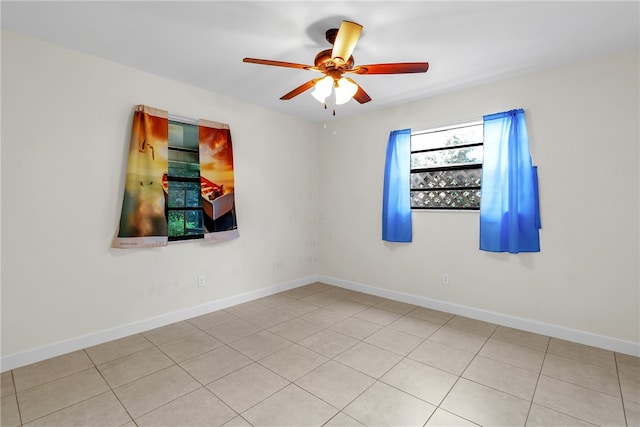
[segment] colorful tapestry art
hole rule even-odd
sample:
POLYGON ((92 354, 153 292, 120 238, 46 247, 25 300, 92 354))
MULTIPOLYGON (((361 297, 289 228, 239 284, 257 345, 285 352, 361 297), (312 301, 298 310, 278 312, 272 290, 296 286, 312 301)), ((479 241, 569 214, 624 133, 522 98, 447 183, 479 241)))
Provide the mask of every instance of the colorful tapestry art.
POLYGON ((134 111, 122 208, 118 230, 112 246, 116 248, 136 248, 166 246, 169 241, 202 238, 207 241, 225 241, 239 237, 235 209, 235 193, 232 146, 229 125, 200 119, 195 125, 176 123, 170 119, 168 112, 141 105, 134 111))

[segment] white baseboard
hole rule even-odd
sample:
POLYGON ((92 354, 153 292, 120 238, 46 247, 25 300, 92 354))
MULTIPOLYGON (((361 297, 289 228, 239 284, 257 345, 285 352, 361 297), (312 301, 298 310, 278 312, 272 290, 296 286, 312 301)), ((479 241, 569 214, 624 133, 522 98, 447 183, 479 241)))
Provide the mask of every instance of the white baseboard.
POLYGON ((452 303, 381 288, 321 275, 317 281, 348 289, 391 299, 415 305, 488 322, 496 324, 578 343, 640 357, 640 343, 595 334, 583 331, 537 321, 452 303))
POLYGON ((6 371, 78 350, 86 348, 163 326, 195 317, 235 305, 264 297, 280 292, 313 283, 319 280, 319 275, 307 277, 252 291, 210 302, 205 304, 165 314, 151 318, 74 338, 34 349, 2 357, 0 361, 0 372, 6 371))
POLYGON ((640 356, 640 343, 618 339, 537 321, 428 298, 321 275, 316 275, 299 279, 221 299, 204 304, 86 335, 30 350, 2 357, 0 361, 0 372, 2 372, 96 345, 195 317, 229 307, 316 282, 320 282, 428 308, 539 334, 553 337, 635 356, 640 356))

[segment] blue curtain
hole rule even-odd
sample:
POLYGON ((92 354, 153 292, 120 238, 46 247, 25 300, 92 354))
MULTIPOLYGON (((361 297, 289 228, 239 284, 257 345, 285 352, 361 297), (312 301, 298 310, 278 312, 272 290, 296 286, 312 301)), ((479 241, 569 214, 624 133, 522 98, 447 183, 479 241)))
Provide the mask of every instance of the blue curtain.
POLYGON ((391 131, 388 142, 386 157, 383 194, 382 235, 382 240, 393 242, 412 242, 412 229, 410 199, 410 157, 411 129, 391 131))
POLYGON ((480 249, 484 251, 517 253, 522 252, 540 252, 539 231, 540 223, 537 176, 537 168, 532 166, 524 112, 522 109, 489 115, 484 117, 484 159, 482 173, 482 196, 480 212, 480 249))

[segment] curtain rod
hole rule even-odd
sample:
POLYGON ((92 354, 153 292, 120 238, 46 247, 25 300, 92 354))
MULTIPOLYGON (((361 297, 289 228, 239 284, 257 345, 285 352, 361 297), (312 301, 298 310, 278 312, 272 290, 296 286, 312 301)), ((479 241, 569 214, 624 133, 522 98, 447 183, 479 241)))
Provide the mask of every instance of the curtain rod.
POLYGON ((483 123, 483 117, 481 116, 462 120, 454 122, 450 122, 449 124, 440 125, 428 127, 422 127, 418 129, 411 129, 411 133, 414 134, 430 132, 435 131, 448 129, 462 126, 463 125, 471 125, 476 124, 483 123))

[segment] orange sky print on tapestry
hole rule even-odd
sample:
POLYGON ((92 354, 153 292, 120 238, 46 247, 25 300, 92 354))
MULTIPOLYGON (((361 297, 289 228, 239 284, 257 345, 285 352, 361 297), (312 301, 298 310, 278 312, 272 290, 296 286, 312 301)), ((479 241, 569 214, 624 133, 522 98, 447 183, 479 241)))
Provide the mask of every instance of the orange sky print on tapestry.
POLYGON ((205 232, 204 239, 210 241, 223 241, 239 237, 235 212, 235 193, 232 146, 230 129, 228 125, 200 119, 199 124, 199 155, 202 190, 202 204, 205 232))
POLYGON ((167 236, 167 223, 165 215, 165 203, 162 185, 162 177, 168 167, 168 122, 166 113, 147 107, 139 106, 134 114, 132 129, 124 196, 118 237, 136 237, 167 236))
POLYGON ((200 126, 199 130, 200 146, 199 152, 200 160, 200 171, 201 175, 210 181, 223 186, 223 194, 229 193, 234 191, 233 156, 229 129, 218 129, 205 126, 200 126))

